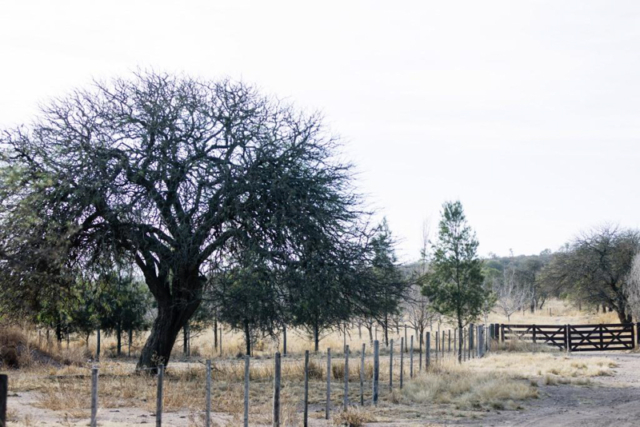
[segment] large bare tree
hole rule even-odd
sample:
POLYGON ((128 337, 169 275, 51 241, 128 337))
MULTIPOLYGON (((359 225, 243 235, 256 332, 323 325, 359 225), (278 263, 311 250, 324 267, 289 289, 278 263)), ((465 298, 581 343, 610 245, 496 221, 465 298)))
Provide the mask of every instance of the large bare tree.
POLYGON ((496 307, 506 316, 508 321, 510 321, 510 316, 525 306, 530 300, 530 294, 528 289, 521 283, 519 283, 517 274, 514 267, 507 267, 503 273, 501 280, 494 280, 492 289, 496 298, 496 307))
MULTIPOLYGON (((139 369, 168 362, 176 337, 200 305, 206 281, 203 272, 225 261, 230 253, 249 248, 274 264, 293 265, 300 259, 301 248, 313 241, 321 242, 324 252, 340 247, 342 241, 356 235, 358 197, 352 192, 350 166, 337 160, 337 140, 324 131, 319 116, 303 114, 286 105, 263 97, 247 85, 225 81, 211 82, 153 72, 140 72, 130 79, 119 79, 71 94, 48 105, 34 124, 5 131, 0 142, 6 149, 3 160, 16 190, 3 201, 1 221, 10 229, 1 235, 4 260, 33 255, 21 235, 40 242, 65 240, 65 258, 85 267, 106 253, 128 257, 140 270, 157 303, 157 315, 139 361, 139 369), (19 222, 23 211, 27 211, 37 228, 19 222)), ((25 280, 12 282, 15 287, 28 286, 25 280)))
POLYGON ((542 273, 542 279, 547 287, 555 293, 571 297, 578 301, 583 301, 592 305, 602 305, 616 311, 621 322, 626 323, 631 322, 631 316, 627 299, 626 286, 633 259, 640 249, 640 232, 630 229, 622 229, 612 226, 603 226, 582 234, 561 251, 554 254, 551 261, 544 269, 542 273))
POLYGON ((626 279, 627 285, 625 288, 629 309, 636 322, 640 321, 640 253, 635 255, 632 264, 631 269, 626 279))

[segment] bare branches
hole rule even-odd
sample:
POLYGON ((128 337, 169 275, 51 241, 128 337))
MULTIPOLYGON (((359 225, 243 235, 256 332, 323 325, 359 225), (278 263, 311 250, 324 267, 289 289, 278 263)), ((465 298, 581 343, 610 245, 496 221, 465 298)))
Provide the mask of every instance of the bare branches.
POLYGON ((493 288, 496 298, 496 306, 507 318, 510 322, 510 316, 525 306, 530 299, 530 292, 522 284, 518 282, 515 269, 513 267, 505 269, 502 280, 494 280, 493 288))
POLYGON ((625 293, 631 313, 636 320, 640 319, 640 253, 635 255, 632 264, 631 269, 627 276, 626 281, 625 293))
POLYGON ((6 131, 0 138, 0 145, 9 147, 4 157, 23 185, 13 187, 1 205, 0 219, 5 230, 1 237, 5 252, 18 259, 28 251, 9 237, 28 234, 29 224, 20 220, 17 204, 44 225, 32 238, 57 239, 65 229, 69 239, 61 257, 88 266, 98 257, 112 253, 125 254, 140 268, 158 303, 159 316, 154 328, 163 329, 165 336, 153 335, 149 342, 159 354, 168 352, 173 337, 198 307, 204 285, 203 265, 215 266, 250 247, 271 266, 294 265, 314 250, 313 242, 319 239, 328 259, 340 257, 347 247, 360 239, 363 230, 359 197, 353 192, 350 166, 337 159, 336 139, 324 131, 319 115, 298 114, 293 108, 260 95, 252 86, 226 81, 210 82, 162 73, 139 72, 131 79, 116 79, 107 83, 98 83, 90 90, 81 90, 50 104, 33 127, 6 131))

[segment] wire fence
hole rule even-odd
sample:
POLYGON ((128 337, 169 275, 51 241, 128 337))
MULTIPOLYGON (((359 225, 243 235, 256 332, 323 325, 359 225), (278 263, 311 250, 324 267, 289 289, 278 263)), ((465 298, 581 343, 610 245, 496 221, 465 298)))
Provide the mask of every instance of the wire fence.
MULTIPOLYGON (((325 367, 326 385, 324 411, 325 419, 330 419, 332 411, 345 410, 352 406, 378 406, 382 385, 387 392, 392 393, 396 387, 400 389, 404 388, 407 372, 410 379, 423 370, 427 371, 447 359, 456 359, 461 362, 484 356, 491 348, 490 341, 498 339, 498 325, 490 324, 488 328, 483 325, 471 325, 467 328, 429 332, 424 335, 424 348, 415 348, 413 334, 406 340, 402 336, 399 343, 391 338, 384 354, 381 354, 380 341, 374 340, 371 350, 364 343, 360 349, 353 351, 346 343, 340 358, 329 349, 325 353, 312 355, 307 349, 304 354, 303 374, 304 390, 301 397, 303 425, 308 427, 309 411, 309 393, 310 365, 325 367), (341 406, 332 404, 332 378, 335 378, 334 363, 340 362, 343 378, 341 406), (351 366, 357 367, 353 372, 357 372, 358 400, 350 400, 349 388, 352 384, 350 372, 351 366), (388 360, 388 371, 384 377, 386 384, 382 384, 381 367, 381 359, 388 360), (372 368, 370 373, 365 367, 366 359, 372 360, 372 368), (371 398, 365 398, 365 386, 371 387, 371 398)), ((199 365, 203 367, 205 379, 204 426, 210 427, 212 422, 212 385, 214 368, 221 369, 224 365, 236 367, 243 365, 243 425, 248 427, 250 419, 250 398, 251 366, 254 361, 249 355, 240 360, 215 361, 215 366, 210 359, 199 365)), ((283 356, 278 351, 271 360, 260 359, 259 363, 273 363, 272 426, 279 427, 281 422, 283 356)), ((137 370, 152 370, 157 382, 155 420, 158 427, 162 425, 164 396, 165 365, 149 368, 137 368, 137 370)), ((99 403, 98 387, 100 367, 95 364, 91 369, 91 413, 90 426, 97 426, 99 403)))

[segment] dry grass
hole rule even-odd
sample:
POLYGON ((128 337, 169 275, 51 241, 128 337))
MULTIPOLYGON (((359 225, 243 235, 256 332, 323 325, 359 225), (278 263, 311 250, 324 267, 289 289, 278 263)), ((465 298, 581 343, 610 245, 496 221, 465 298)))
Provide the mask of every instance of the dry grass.
POLYGON ((492 347, 492 351, 497 352, 522 353, 558 353, 561 351, 557 348, 549 345, 534 343, 530 341, 518 339, 511 339, 505 342, 491 343, 492 347))
POLYGON ((361 427, 365 425, 363 424, 377 421, 376 417, 370 412, 372 411, 357 407, 350 407, 345 411, 341 411, 335 414, 333 418, 333 423, 335 426, 346 427, 361 427))
POLYGON ((617 366, 611 359, 600 357, 594 357, 575 359, 567 356, 563 353, 557 352, 553 353, 493 353, 485 358, 470 361, 466 366, 479 372, 507 374, 522 379, 540 380, 542 385, 571 384, 575 385, 588 386, 592 385, 592 378, 602 376, 609 376, 614 374, 613 368, 617 366))
POLYGON ((15 326, 0 327, 0 361, 3 368, 30 368, 38 366, 58 366, 75 364, 78 365, 83 363, 87 360, 87 356, 84 350, 76 347, 66 349, 66 348, 50 346, 43 346, 31 339, 28 332, 15 326))
POLYGON ((453 363, 437 366, 408 383, 403 390, 402 396, 412 402, 421 404, 428 403, 449 404, 453 405, 458 409, 483 409, 487 408, 502 409, 519 409, 521 401, 538 397, 538 390, 531 382, 520 379, 507 373, 479 372, 466 365, 458 365, 453 363))
MULTIPOLYGON (((416 378, 409 380, 408 353, 404 359, 405 390, 399 391, 399 342, 405 331, 393 330, 390 337, 395 340, 394 375, 396 390, 388 392, 389 366, 388 351, 381 342, 380 377, 380 406, 366 410, 352 409, 346 412, 335 410, 342 407, 344 373, 343 336, 335 333, 323 337, 321 354, 311 354, 309 400, 311 405, 317 407, 324 404, 326 373, 326 347, 332 348, 332 401, 336 425, 360 425, 364 422, 419 418, 424 419, 435 415, 454 418, 492 409, 519 409, 524 401, 538 396, 537 384, 548 385, 563 384, 590 385, 593 377, 612 374, 615 363, 605 358, 573 359, 549 347, 518 341, 497 345, 487 358, 471 360, 459 366, 450 354, 437 362, 432 358, 432 367, 428 373, 418 371, 419 355, 414 353, 416 378)), ((47 346, 50 354, 58 360, 75 361, 67 366, 27 361, 28 369, 11 371, 11 391, 38 391, 37 407, 54 410, 75 420, 88 418, 90 403, 90 368, 87 351, 91 352, 95 344, 93 337, 86 349, 84 341, 72 341, 69 349, 47 346)), ((223 356, 215 352, 212 343, 212 331, 208 330, 193 341, 191 354, 213 359, 212 408, 214 412, 230 414, 231 419, 226 425, 241 425, 244 370, 244 361, 234 356, 245 348, 242 335, 224 331, 223 356)), ((155 410, 156 378, 134 374, 134 360, 103 357, 100 366, 100 407, 106 410, 118 408, 139 408, 151 415, 155 410)), ((205 369, 201 362, 186 363, 178 342, 175 355, 166 372, 164 406, 166 411, 188 414, 188 425, 202 425, 201 413, 205 398, 205 369)), ((307 334, 290 330, 288 344, 289 356, 282 361, 282 416, 284 425, 300 425, 304 367, 302 353, 313 348, 307 334)), ((277 340, 265 339, 258 342, 251 362, 250 417, 253 423, 269 425, 271 421, 273 354, 278 348, 277 340)), ((362 342, 366 342, 367 356, 365 363, 365 400, 370 401, 373 366, 366 328, 362 330, 362 341, 356 328, 350 332, 350 402, 359 402, 360 351, 362 342)), ((581 324, 589 321, 584 312, 580 313, 570 307, 552 306, 552 313, 563 313, 581 324)), ((526 314, 524 320, 528 323, 569 323, 566 317, 557 322, 539 312, 535 318, 526 314)), ((107 337, 101 342, 108 355, 115 354, 115 339, 107 337)), ((145 335, 137 335, 132 347, 134 353, 143 345, 145 335)), ((27 335, 26 342, 33 348, 39 346, 27 335)), ((23 419, 24 415, 11 413, 12 420, 23 419)), ((14 342, 24 339, 13 337, 14 342)))

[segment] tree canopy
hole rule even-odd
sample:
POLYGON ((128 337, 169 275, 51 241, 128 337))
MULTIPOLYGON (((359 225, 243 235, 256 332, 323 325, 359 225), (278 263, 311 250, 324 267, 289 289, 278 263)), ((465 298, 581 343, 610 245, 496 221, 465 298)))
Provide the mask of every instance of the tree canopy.
POLYGON ((26 293, 30 283, 25 274, 35 277, 42 270, 64 278, 58 269, 89 265, 105 254, 118 253, 136 264, 157 304, 158 314, 140 358, 139 367, 168 362, 176 336, 200 305, 205 284, 204 268, 216 268, 231 254, 250 246, 273 264, 294 266, 302 260, 310 239, 322 240, 322 251, 338 253, 360 236, 359 198, 352 188, 350 166, 338 159, 338 141, 324 130, 319 115, 298 113, 294 108, 262 96, 250 86, 225 80, 213 82, 152 72, 140 72, 130 79, 115 79, 50 103, 32 124, 5 131, 2 136, 4 175, 9 177, 1 207, 2 259, 11 272, 21 272, 3 285, 26 293))
POLYGON ((434 244, 433 258, 430 271, 423 277, 423 292, 430 300, 435 310, 456 320, 458 328, 462 328, 479 317, 490 293, 483 287, 482 262, 477 255, 478 241, 475 234, 467 223, 462 204, 458 201, 444 203, 438 230, 438 241, 434 244))
POLYGON ((547 286, 557 293, 591 305, 602 305, 616 311, 621 322, 626 323, 631 322, 631 314, 628 303, 626 289, 634 257, 640 250, 640 234, 636 230, 620 229, 616 227, 604 226, 582 234, 562 250, 554 254, 551 261, 542 272, 543 279, 547 286))

